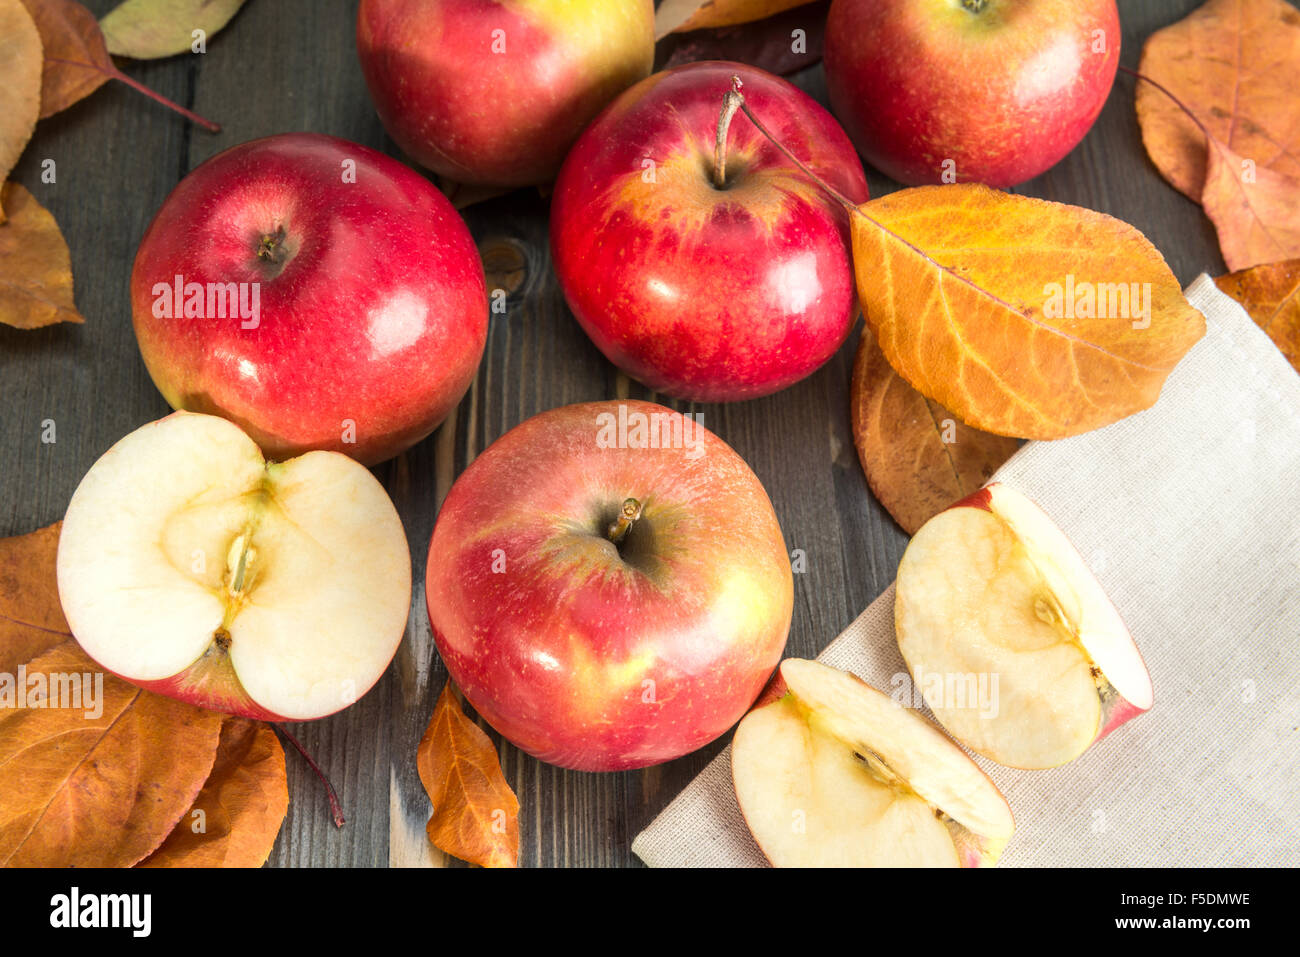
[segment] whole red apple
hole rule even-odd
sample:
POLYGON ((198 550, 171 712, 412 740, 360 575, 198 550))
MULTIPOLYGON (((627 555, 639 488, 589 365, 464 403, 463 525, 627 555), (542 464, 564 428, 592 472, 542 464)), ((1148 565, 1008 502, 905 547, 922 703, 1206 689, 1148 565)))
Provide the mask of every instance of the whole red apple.
POLYGON ((1114 0, 834 0, 827 21, 824 57, 828 91, 833 110, 868 163, 898 181, 914 185, 973 180, 997 187, 1010 187, 1044 172, 1071 151, 1089 130, 1108 97, 1120 57, 1120 25, 1114 0))
POLYGON ((533 417, 496 440, 456 481, 442 506, 430 545, 425 594, 435 639, 449 673, 478 712, 509 741, 546 762, 583 770, 618 770, 646 766, 687 754, 720 736, 742 716, 762 689, 779 660, 790 626, 793 597, 791 568, 779 525, 762 484, 739 456, 695 419, 651 403, 610 401, 566 406, 533 417))
POLYGON ((573 313, 600 350, 618 367, 655 390, 698 401, 729 401, 767 395, 804 378, 824 363, 846 338, 857 311, 846 210, 810 180, 743 116, 735 116, 726 134, 724 182, 716 183, 718 118, 734 75, 742 78, 744 98, 764 126, 810 168, 855 203, 867 199, 866 178, 850 141, 825 109, 788 82, 758 69, 728 62, 700 62, 656 74, 621 95, 581 136, 563 165, 552 202, 551 245, 559 280, 573 313))
POLYGON ((392 456, 430 434, 453 409, 472 381, 484 348, 488 310, 483 269, 474 241, 459 214, 426 179, 391 158, 357 144, 317 134, 285 134, 238 145, 201 164, 172 191, 142 239, 131 276, 132 313, 140 350, 155 383, 173 408, 221 415, 241 425, 272 458, 286 458, 313 449, 339 450, 369 465, 392 456))
POLYGON ((509 187, 550 183, 581 129, 616 95, 651 72, 654 55, 654 0, 362 0, 357 21, 357 43, 363 74, 383 124, 396 143, 420 164, 455 181, 509 187))

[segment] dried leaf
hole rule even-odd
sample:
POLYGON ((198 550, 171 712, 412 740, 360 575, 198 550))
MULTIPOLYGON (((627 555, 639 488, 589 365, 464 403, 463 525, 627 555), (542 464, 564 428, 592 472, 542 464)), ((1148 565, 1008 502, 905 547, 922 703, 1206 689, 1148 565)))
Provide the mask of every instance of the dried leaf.
MULTIPOLYGON (((1238 156, 1253 160, 1258 168, 1300 180, 1300 152, 1294 148, 1300 137, 1300 11, 1282 0, 1211 0, 1184 19, 1151 35, 1144 46, 1139 72, 1164 86, 1195 115, 1211 134, 1238 156)), ((1136 108, 1145 147, 1164 178, 1194 201, 1200 202, 1207 175, 1207 143, 1194 121, 1170 98, 1148 83, 1137 83, 1136 108)))
POLYGON ((864 330, 854 366, 850 397, 852 430, 861 463, 874 495, 908 534, 914 534, 929 518, 983 486, 1020 445, 1019 440, 971 429, 939 405, 912 388, 888 363, 869 330, 864 330))
POLYGON ((8 685, 19 704, 0 708, 0 763, 7 784, 0 790, 0 866, 116 867, 134 865, 160 845, 199 792, 213 764, 223 717, 134 687, 101 671, 71 638, 32 661, 8 685))
POLYGON ((17 328, 32 329, 60 322, 84 323, 75 305, 69 250, 55 220, 24 187, 16 183, 9 183, 0 188, 0 207, 6 211, 8 218, 0 227, 0 322, 17 328))
POLYGON ((189 812, 183 815, 163 845, 137 866, 144 867, 261 867, 269 857, 289 805, 284 751, 271 725, 231 716, 222 725, 215 763, 207 780, 189 812))
POLYGON ((663 39, 656 47, 656 69, 660 70, 702 60, 727 60, 748 64, 778 75, 787 75, 814 65, 822 59, 825 27, 829 3, 821 0, 754 22, 727 27, 674 34, 663 39))
POLYGON ((59 522, 24 535, 0 539, 0 674, 14 674, 19 666, 43 654, 72 637, 59 602, 56 578, 57 545, 61 526, 59 522))
POLYGON ((1205 331, 1204 318, 1188 304, 1161 254, 1132 226, 1095 211, 998 191, 974 183, 904 189, 858 207, 851 224, 859 294, 868 322, 889 362, 910 384, 973 427, 996 434, 1039 439, 1060 438, 1103 426, 1154 404, 1167 374, 1205 331))
POLYGON ((71 0, 22 0, 26 5, 40 33, 45 54, 40 117, 44 119, 65 109, 89 95, 118 74, 105 47, 98 23, 92 13, 82 5, 71 0))
POLYGON ((763 19, 809 2, 811 0, 664 0, 657 10, 655 20, 655 35, 657 39, 670 33, 729 26, 763 19))
POLYGON ((458 211, 473 205, 499 197, 513 191, 513 189, 486 185, 461 183, 442 176, 436 176, 436 185, 458 211))
POLYGON ((1217 142, 1211 144, 1208 173, 1202 198, 1205 213, 1215 223, 1221 252, 1229 269, 1235 271, 1300 256, 1300 180, 1250 162, 1217 142))
POLYGON ((1267 264, 1219 277, 1214 281, 1221 290, 1242 304, 1255 322, 1265 331, 1296 370, 1300 373, 1300 258, 1267 264))
POLYGON ((240 8, 246 0, 126 0, 99 20, 109 53, 139 59, 154 59, 191 51, 194 40, 193 31, 202 30, 207 39, 223 28, 240 8))
POLYGON ((427 830, 430 841, 442 851, 483 867, 516 867, 519 848, 518 816, 519 802, 503 776, 497 754, 488 735, 464 714, 450 679, 441 694, 417 752, 418 774, 434 806, 427 830))
MULTIPOLYGON (((39 115, 43 55, 40 36, 30 15, 20 0, 0 0, 0 65, 4 66, 0 84, 0 186, 6 181, 32 134, 39 115)), ((0 208, 0 224, 5 221, 5 213, 0 208)))

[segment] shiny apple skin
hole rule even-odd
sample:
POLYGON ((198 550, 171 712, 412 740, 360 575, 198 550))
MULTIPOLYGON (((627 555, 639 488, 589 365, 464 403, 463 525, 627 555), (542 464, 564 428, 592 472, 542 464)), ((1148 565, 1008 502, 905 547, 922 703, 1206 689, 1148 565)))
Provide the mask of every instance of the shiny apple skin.
POLYGON ((857 310, 846 210, 799 171, 742 113, 735 116, 728 135, 727 189, 717 190, 711 182, 718 115, 733 75, 742 77, 745 99, 763 124, 802 161, 855 203, 868 196, 863 168, 848 138, 827 111, 793 85, 761 70, 735 63, 712 61, 690 64, 656 74, 624 93, 584 132, 562 167, 552 202, 551 247, 561 287, 578 322, 608 359, 634 378, 665 394, 708 402, 748 399, 776 392, 811 374, 833 354, 848 335, 857 310))
POLYGON ((470 703, 495 729, 526 752, 555 765, 590 771, 629 770, 666 761, 703 747, 737 722, 762 690, 780 659, 792 618, 792 571, 777 519, 757 477, 731 448, 701 426, 698 458, 689 449, 601 448, 597 443, 600 413, 670 412, 649 402, 590 403, 561 407, 531 418, 498 439, 456 481, 442 507, 430 544, 425 593, 434 637, 447 669, 470 703), (619 550, 603 534, 627 497, 639 498, 645 509, 619 550))
POLYGON ((988 0, 978 14, 964 9, 960 0, 834 0, 827 21, 824 62, 831 108, 869 164, 898 181, 912 185, 943 183, 944 160, 954 160, 956 181, 978 181, 994 187, 1010 187, 1039 175, 1066 156, 1088 132, 1108 97, 1119 61, 1121 34, 1115 0, 988 0), (1106 50, 1093 53, 1095 31, 1103 31, 1106 50))
POLYGON ((316 134, 285 134, 238 145, 201 164, 172 191, 147 231, 137 253, 131 279, 132 317, 141 352, 154 382, 173 408, 220 415, 243 427, 272 459, 284 459, 315 449, 343 452, 367 465, 389 458, 430 434, 456 406, 473 379, 485 345, 488 309, 482 264, 468 228, 449 202, 424 177, 383 154, 344 140, 316 134), (178 274, 188 282, 259 283, 260 317, 256 328, 244 329, 241 319, 161 318, 155 315, 155 283, 172 283, 178 274), (282 250, 295 250, 278 265, 258 258, 260 237, 285 230, 282 250), (345 162, 355 162, 355 182, 344 182, 345 162))
POLYGON ((397 144, 420 165, 458 182, 507 187, 539 185, 553 180, 566 153, 585 125, 619 93, 651 72, 654 57, 653 0, 362 0, 357 21, 357 44, 363 74, 382 123, 397 144), (494 41, 505 45, 503 52, 494 52, 494 41))

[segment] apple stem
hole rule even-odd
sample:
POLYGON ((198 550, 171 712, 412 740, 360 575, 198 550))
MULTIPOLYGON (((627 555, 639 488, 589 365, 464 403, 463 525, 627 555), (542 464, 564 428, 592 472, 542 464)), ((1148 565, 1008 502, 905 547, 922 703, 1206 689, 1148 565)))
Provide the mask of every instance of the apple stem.
POLYGON ((315 773, 326 789, 332 816, 336 828, 342 828, 345 823, 342 807, 334 788, 329 780, 302 744, 282 725, 275 725, 276 729, 293 745, 315 773))
POLYGON ((718 120, 715 145, 714 186, 720 190, 725 189, 726 177, 726 145, 729 128, 736 112, 743 102, 743 97, 739 92, 740 81, 738 77, 733 77, 733 85, 724 96, 722 109, 718 120))
POLYGON ((628 498, 623 502, 619 517, 608 527, 607 536, 610 541, 616 545, 621 544, 632 524, 642 515, 643 505, 636 498, 628 498))
POLYGON ((213 133, 219 133, 221 129, 219 125, 191 111, 158 93, 119 70, 114 70, 112 76, 130 87, 180 114, 191 121, 213 133))
POLYGON ((739 108, 761 133, 785 156, 822 189, 851 211, 855 211, 858 205, 833 187, 810 169, 775 137, 752 112, 740 91, 742 83, 738 76, 732 76, 732 91, 738 99, 739 108))

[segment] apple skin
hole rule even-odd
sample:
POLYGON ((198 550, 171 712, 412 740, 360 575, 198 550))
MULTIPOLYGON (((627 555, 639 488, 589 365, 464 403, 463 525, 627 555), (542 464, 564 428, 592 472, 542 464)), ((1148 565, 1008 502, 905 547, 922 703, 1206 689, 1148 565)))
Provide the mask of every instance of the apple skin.
POLYGON ((828 93, 833 110, 868 163, 894 179, 909 185, 942 184, 945 159, 954 161, 956 181, 978 181, 994 187, 1011 187, 1044 172, 1071 151, 1089 130, 1107 99, 1119 61, 1121 34, 1115 0, 970 0, 981 8, 973 13, 959 0, 834 0, 828 16, 824 56, 828 93), (1093 53, 1096 30, 1105 35, 1105 51, 1093 53))
POLYGON ((384 127, 402 149, 424 167, 456 181, 506 187, 538 185, 552 181, 566 153, 585 125, 616 95, 651 72, 654 57, 653 0, 413 0, 362 0, 357 21, 357 44, 363 75, 384 127))
POLYGON ((339 451, 369 465, 391 457, 429 435, 455 407, 474 377, 485 344, 488 309, 482 264, 467 226, 444 196, 418 173, 371 149, 333 137, 306 133, 274 136, 233 147, 195 168, 170 194, 140 242, 131 277, 132 315, 141 353, 155 383, 172 408, 221 415, 241 425, 272 459, 290 458, 312 449, 339 451), (178 274, 188 283, 258 283, 260 314, 254 329, 238 318, 167 318, 156 315, 156 283, 171 285, 178 274), (284 229, 271 262, 259 257, 259 241, 284 229), (345 182, 347 163, 355 163, 355 182, 345 182))
POLYGON ((726 62, 699 62, 658 73, 622 94, 583 134, 565 161, 552 200, 551 245, 559 281, 574 315, 601 352, 622 370, 658 392, 704 402, 741 400, 771 394, 811 374, 839 349, 856 317, 857 303, 846 210, 807 178, 741 114, 735 115, 728 134, 727 189, 713 186, 714 148, 719 114, 733 75, 741 76, 745 98, 761 122, 802 161, 855 203, 867 200, 865 174, 851 144, 829 113, 788 82, 752 67, 726 62), (654 160, 653 182, 647 182, 646 159, 654 160))
POLYGON ((613 401, 566 406, 535 416, 508 432, 478 457, 454 484, 441 509, 430 543, 425 592, 433 635, 451 677, 487 723, 527 753, 555 765, 589 771, 625 770, 660 763, 694 751, 720 736, 745 714, 778 664, 792 618, 792 572, 783 538, 766 493, 748 466, 721 440, 699 427, 701 454, 691 460, 679 449, 603 448, 597 444, 598 415, 617 412, 678 415, 653 403, 613 401), (619 549, 604 532, 627 497, 636 497, 645 508, 619 549))

